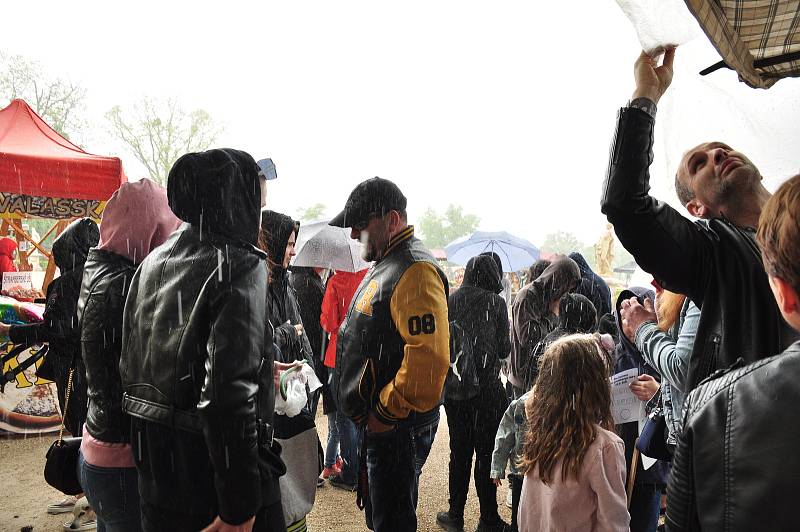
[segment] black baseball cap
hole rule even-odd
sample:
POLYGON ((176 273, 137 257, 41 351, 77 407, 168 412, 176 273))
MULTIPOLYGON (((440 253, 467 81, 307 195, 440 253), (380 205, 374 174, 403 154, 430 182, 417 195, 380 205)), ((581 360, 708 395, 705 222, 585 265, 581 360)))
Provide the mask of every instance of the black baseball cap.
POLYGON ((400 212, 404 211, 407 205, 407 200, 396 184, 389 180, 378 177, 374 177, 358 184, 349 195, 343 210, 330 221, 328 225, 340 227, 352 227, 369 221, 371 217, 382 216, 392 210, 400 212))

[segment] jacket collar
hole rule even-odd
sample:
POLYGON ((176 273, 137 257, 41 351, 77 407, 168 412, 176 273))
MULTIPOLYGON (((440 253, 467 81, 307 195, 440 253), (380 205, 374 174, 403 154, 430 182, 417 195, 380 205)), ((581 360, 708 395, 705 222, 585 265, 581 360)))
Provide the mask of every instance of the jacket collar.
POLYGON ((384 257, 388 256, 399 244, 406 241, 410 239, 414 236, 414 226, 409 226, 401 232, 396 235, 389 240, 389 244, 385 253, 384 252, 384 257))

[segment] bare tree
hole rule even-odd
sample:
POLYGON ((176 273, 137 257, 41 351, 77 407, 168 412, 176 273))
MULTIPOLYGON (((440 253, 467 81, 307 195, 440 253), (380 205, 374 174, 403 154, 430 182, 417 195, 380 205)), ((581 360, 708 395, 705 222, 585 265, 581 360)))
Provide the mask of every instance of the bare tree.
POLYGON ((4 106, 13 99, 19 98, 24 100, 57 132, 68 139, 82 133, 87 126, 81 115, 84 107, 85 90, 78 84, 61 78, 47 76, 39 63, 18 55, 10 55, 0 51, 0 100, 4 106))
POLYGON ((113 133, 127 146, 132 153, 146 168, 151 179, 165 185, 168 173, 175 161, 184 153, 205 150, 213 143, 220 132, 207 112, 200 109, 188 112, 181 108, 175 99, 160 100, 145 96, 142 101, 134 105, 131 112, 125 113, 119 105, 114 107, 105 114, 111 125, 113 133))

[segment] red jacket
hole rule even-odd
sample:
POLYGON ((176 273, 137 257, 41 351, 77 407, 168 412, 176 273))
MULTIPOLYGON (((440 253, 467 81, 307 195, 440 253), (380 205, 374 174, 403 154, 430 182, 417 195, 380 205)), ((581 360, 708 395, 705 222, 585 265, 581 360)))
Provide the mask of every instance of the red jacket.
POLYGON ((324 365, 331 368, 335 367, 337 337, 339 328, 344 320, 351 301, 358 287, 368 270, 364 269, 358 272, 337 271, 328 283, 322 303, 320 322, 324 330, 330 333, 330 338, 324 359, 324 365))
POLYGON ((13 256, 18 247, 17 242, 10 238, 4 237, 0 239, 0 273, 7 272, 16 272, 17 268, 13 260, 13 256))

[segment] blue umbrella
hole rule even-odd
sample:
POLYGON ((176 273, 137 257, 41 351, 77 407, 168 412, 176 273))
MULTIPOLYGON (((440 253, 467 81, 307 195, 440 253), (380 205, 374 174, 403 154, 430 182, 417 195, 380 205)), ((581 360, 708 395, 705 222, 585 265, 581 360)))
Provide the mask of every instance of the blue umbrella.
POLYGON ((485 232, 479 231, 470 235, 457 239, 445 247, 448 260, 457 264, 464 265, 473 257, 485 252, 495 252, 500 256, 504 272, 515 272, 523 270, 533 264, 539 257, 540 253, 538 248, 529 241, 512 235, 506 232, 485 232))

